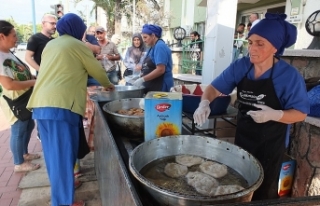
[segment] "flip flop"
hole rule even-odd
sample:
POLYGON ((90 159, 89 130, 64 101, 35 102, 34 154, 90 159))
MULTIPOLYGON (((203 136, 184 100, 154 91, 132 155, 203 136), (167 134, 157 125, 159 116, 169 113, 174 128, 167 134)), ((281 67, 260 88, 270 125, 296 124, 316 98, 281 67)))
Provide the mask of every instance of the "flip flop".
POLYGON ((36 170, 40 168, 40 165, 38 164, 34 164, 29 162, 25 162, 20 165, 15 165, 14 168, 14 172, 27 172, 36 170))
POLYGON ((41 157, 39 154, 33 154, 30 153, 23 155, 23 157, 25 161, 29 161, 33 160, 38 159, 41 157))
POLYGON ((78 202, 74 202, 71 206, 85 206, 85 202, 83 201, 76 201, 78 202))

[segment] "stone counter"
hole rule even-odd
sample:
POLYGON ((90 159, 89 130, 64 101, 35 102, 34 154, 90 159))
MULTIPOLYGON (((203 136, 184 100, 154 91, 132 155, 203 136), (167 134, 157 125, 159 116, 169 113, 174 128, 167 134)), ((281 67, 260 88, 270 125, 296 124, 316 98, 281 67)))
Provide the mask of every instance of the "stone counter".
MULTIPOLYGON (((294 124, 294 131, 291 145, 292 151, 292 156, 297 162, 296 172, 295 175, 292 192, 292 197, 315 196, 320 194, 320 118, 308 117, 304 121, 294 124)), ((320 76, 320 50, 295 50, 287 49, 281 58, 299 70, 304 79, 320 76)))
POLYGON ((320 76, 320 50, 294 50, 288 49, 287 51, 286 49, 281 59, 282 59, 293 66, 298 69, 302 76, 306 79, 311 77, 315 77, 320 76))
POLYGON ((292 193, 292 197, 313 196, 320 195, 320 118, 316 118, 308 116, 304 122, 296 123, 294 126, 294 130, 295 130, 291 145, 292 149, 292 154, 293 158, 297 160, 297 165, 294 183, 292 193))

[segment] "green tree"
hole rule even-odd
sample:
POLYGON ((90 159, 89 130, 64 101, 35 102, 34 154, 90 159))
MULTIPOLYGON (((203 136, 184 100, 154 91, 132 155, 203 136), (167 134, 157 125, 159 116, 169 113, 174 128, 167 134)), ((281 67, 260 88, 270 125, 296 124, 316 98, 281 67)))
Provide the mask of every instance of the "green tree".
MULTIPOLYGON (((164 1, 162 0, 135 0, 136 4, 133 5, 133 0, 92 0, 95 4, 93 8, 92 7, 91 13, 96 10, 97 7, 101 7, 106 13, 107 26, 106 24, 108 35, 110 36, 115 33, 121 33, 121 19, 123 15, 126 16, 129 23, 132 24, 133 6, 137 8, 136 9, 136 17, 138 17, 134 25, 141 26, 141 22, 148 23, 155 23, 161 26, 165 25, 167 28, 168 24, 163 21, 168 21, 169 15, 164 13, 163 9, 163 5, 164 1)), ((75 4, 80 2, 83 0, 75 0, 75 4)))
MULTIPOLYGON (((19 24, 11 17, 10 19, 6 19, 6 21, 10 22, 14 27, 16 31, 18 40, 18 42, 27 42, 30 37, 33 33, 32 23, 26 24, 19 24)), ((36 27, 36 32, 40 32, 42 27, 41 28, 41 24, 37 24, 36 27)))
MULTIPOLYGON (((133 0, 124 0, 126 1, 120 0, 90 0, 93 1, 95 4, 93 8, 92 7, 91 14, 96 8, 97 7, 101 7, 106 13, 107 25, 104 25, 107 27, 107 31, 109 35, 121 32, 120 30, 121 26, 121 14, 122 8, 129 2, 133 0)), ((76 0, 74 1, 76 4, 78 3, 82 1, 83 0, 76 0)))
POLYGON ((22 33, 18 28, 19 26, 17 22, 15 22, 15 20, 13 18, 12 16, 10 19, 7 19, 5 20, 9 22, 15 27, 18 39, 19 42, 21 39, 23 39, 23 34, 22 33))

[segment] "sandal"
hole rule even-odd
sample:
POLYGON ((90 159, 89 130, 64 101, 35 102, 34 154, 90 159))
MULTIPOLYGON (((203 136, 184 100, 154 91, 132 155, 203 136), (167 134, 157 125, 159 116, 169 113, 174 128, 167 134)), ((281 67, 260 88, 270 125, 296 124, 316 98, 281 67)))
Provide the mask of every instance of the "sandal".
POLYGON ((29 162, 25 162, 19 165, 15 165, 14 168, 14 172, 27 172, 36 170, 40 168, 40 165, 38 164, 34 164, 29 162))
POLYGON ((78 180, 77 179, 74 183, 74 188, 77 189, 82 185, 82 182, 78 180))
POLYGON ((76 201, 78 202, 74 202, 71 206, 85 206, 85 202, 83 201, 76 201))
POLYGON ((41 157, 39 154, 35 154, 27 153, 29 154, 24 154, 23 157, 25 161, 29 161, 33 160, 38 159, 41 157))

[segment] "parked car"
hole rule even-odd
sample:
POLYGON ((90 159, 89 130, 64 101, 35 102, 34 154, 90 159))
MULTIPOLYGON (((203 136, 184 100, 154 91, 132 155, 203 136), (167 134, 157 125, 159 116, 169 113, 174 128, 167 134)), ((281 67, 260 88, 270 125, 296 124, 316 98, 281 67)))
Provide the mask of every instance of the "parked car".
POLYGON ((19 51, 23 51, 27 49, 27 43, 20 43, 19 45, 18 43, 17 50, 19 51))

